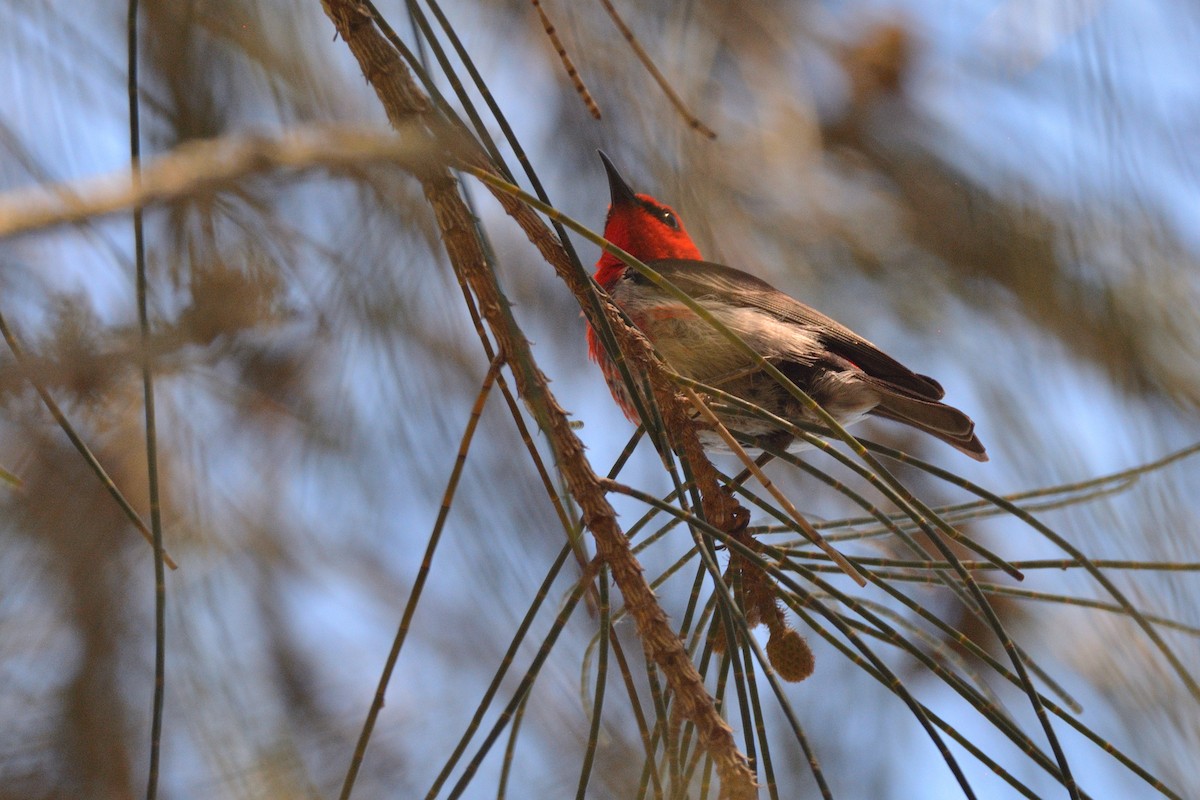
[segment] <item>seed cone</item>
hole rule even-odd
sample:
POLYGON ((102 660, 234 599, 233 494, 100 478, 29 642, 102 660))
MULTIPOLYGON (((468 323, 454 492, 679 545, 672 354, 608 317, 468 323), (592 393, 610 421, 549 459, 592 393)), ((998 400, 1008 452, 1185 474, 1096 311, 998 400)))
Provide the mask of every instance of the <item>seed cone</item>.
POLYGON ((772 630, 766 649, 769 661, 777 673, 785 680, 791 682, 801 682, 813 673, 815 665, 813 653, 805 639, 791 628, 772 630))

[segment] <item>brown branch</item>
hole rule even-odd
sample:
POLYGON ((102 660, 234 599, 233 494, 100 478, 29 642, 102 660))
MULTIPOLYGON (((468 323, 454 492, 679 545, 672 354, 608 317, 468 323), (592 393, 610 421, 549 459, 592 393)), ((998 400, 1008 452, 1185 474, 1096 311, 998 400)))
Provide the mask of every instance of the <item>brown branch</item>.
POLYGON ((725 443, 728 448, 741 460, 746 468, 772 496, 792 519, 808 539, 822 550, 833 562, 862 587, 866 587, 867 581, 858 568, 854 566, 822 536, 799 512, 791 502, 775 485, 752 459, 694 389, 685 386, 685 395, 700 414, 725 443))
POLYGON ((75 223, 156 203, 209 195, 225 190, 253 175, 323 167, 333 170, 359 170, 375 162, 395 163, 406 166, 422 162, 447 149, 444 145, 431 152, 434 142, 407 135, 382 135, 378 130, 341 125, 297 126, 278 136, 240 135, 190 142, 143 164, 139 181, 133 181, 127 168, 110 174, 65 183, 41 185, 0 194, 0 239, 61 225, 75 223))
POLYGON ((542 6, 540 0, 531 0, 532 4, 536 10, 545 32, 556 52, 575 90, 587 108, 589 112, 596 120, 600 120, 602 116, 599 106, 591 94, 557 33, 555 26, 542 6))
MULTIPOLYGON (((547 435, 568 486, 583 512, 583 520, 595 537, 598 555, 609 565, 649 657, 661 668, 675 694, 679 713, 694 723, 706 749, 714 760, 722 785, 722 797, 740 800, 758 797, 753 774, 744 755, 738 751, 731 728, 722 719, 699 674, 653 593, 608 501, 600 478, 592 469, 582 445, 534 361, 530 347, 512 315, 484 258, 471 216, 445 163, 429 163, 417 173, 441 231, 448 258, 470 287, 501 351, 507 355, 519 390, 547 435)), ((323 6, 378 95, 393 126, 400 127, 427 114, 431 106, 414 83, 410 72, 361 7, 352 0, 322 0, 323 6)), ((698 455, 697 465, 707 464, 684 406, 670 387, 670 382, 645 339, 624 324, 611 303, 605 303, 605 314, 627 356, 645 368, 676 445, 688 456, 698 455)), ((590 284, 570 264, 558 240, 532 211, 515 199, 502 194, 497 197, 575 294, 584 308, 590 307, 590 284)), ((474 164, 492 168, 481 151, 469 158, 474 164)))

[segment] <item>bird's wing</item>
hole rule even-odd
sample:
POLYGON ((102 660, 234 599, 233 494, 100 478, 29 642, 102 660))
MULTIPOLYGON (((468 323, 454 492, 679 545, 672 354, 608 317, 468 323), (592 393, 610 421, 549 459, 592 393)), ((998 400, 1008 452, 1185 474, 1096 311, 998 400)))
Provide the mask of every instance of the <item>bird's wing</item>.
POLYGON ((781 292, 759 278, 737 269, 712 262, 670 259, 650 262, 649 266, 679 288, 697 300, 718 299, 760 309, 778 318, 804 327, 819 333, 823 344, 833 354, 845 359, 876 380, 886 384, 895 391, 921 400, 936 401, 944 397, 944 391, 938 382, 929 377, 914 372, 880 350, 870 342, 835 320, 781 292))

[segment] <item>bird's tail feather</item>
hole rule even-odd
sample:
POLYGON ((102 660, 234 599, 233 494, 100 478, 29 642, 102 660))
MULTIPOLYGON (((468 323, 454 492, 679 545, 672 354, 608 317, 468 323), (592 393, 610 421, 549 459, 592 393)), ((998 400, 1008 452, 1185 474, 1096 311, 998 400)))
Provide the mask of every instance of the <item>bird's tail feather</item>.
POLYGON ((936 437, 981 463, 988 460, 985 448, 974 433, 974 423, 967 415, 955 408, 939 402, 919 399, 880 382, 872 381, 880 396, 880 403, 869 413, 903 423, 936 437))

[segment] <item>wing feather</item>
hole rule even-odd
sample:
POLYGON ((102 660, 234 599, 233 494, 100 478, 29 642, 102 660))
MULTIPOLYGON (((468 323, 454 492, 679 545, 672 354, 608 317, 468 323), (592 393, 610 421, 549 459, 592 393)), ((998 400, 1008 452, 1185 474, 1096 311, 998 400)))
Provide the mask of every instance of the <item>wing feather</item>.
POLYGON ((938 382, 927 376, 915 373, 842 324, 776 289, 767 282, 740 270, 723 265, 704 261, 670 259, 648 262, 650 266, 682 290, 700 302, 707 298, 733 299, 738 303, 759 309, 778 318, 810 329, 819 333, 822 343, 829 351, 849 361, 869 376, 885 384, 898 394, 905 395, 917 400, 937 401, 944 397, 944 391, 938 382))

